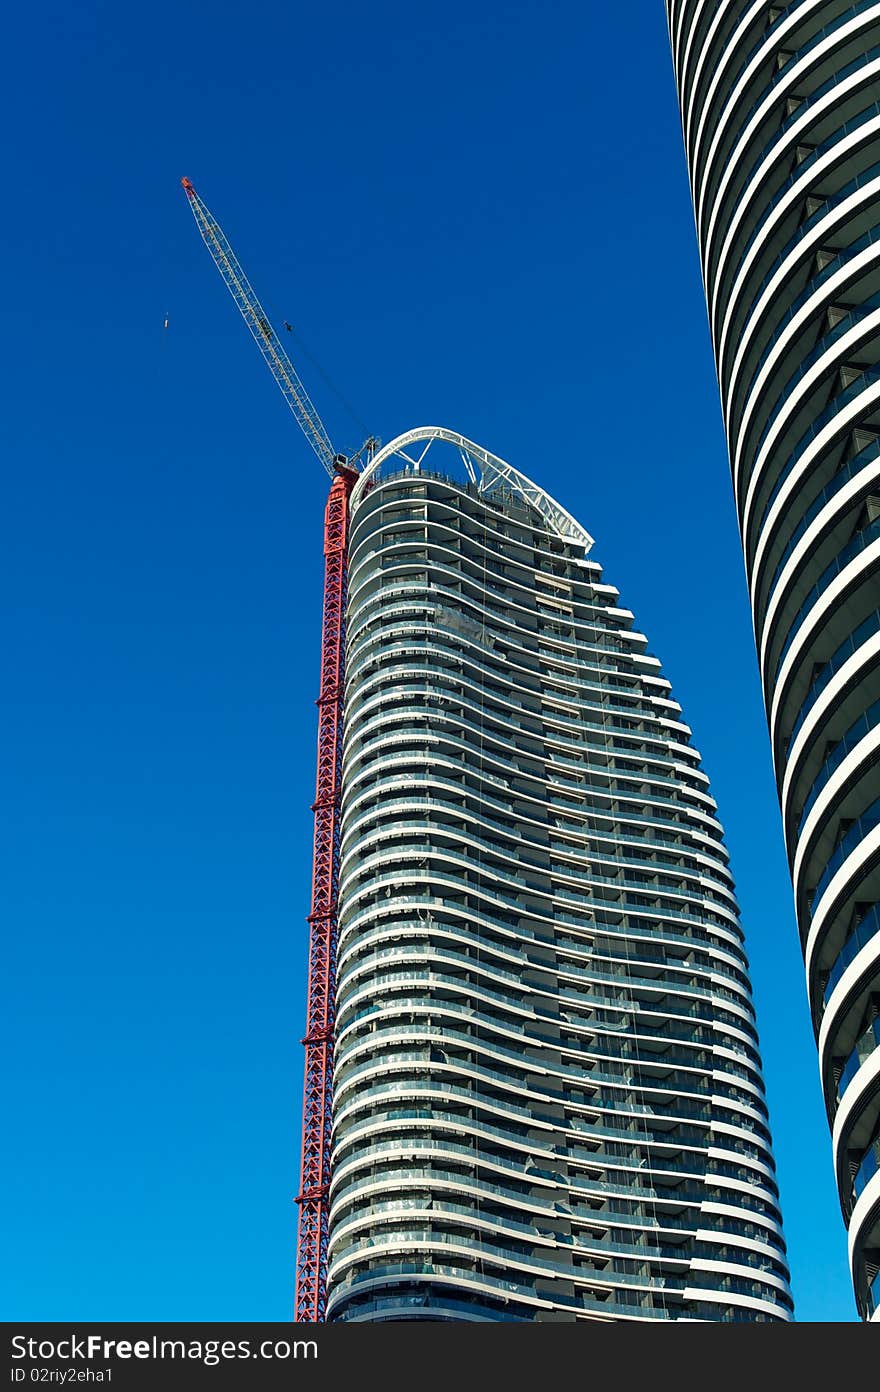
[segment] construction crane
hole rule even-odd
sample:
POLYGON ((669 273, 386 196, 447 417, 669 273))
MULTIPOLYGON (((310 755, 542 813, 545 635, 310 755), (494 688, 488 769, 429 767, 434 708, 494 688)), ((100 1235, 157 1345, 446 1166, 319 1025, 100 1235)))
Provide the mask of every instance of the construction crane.
POLYGON ((182 183, 199 230, 223 279, 299 425, 332 481, 324 517, 324 548, 325 566, 320 677, 316 793, 314 804, 313 873, 309 941, 303 1111, 301 1175, 294 1311, 295 1322, 315 1323, 324 1321, 326 1304, 333 1054, 334 1050, 340 830, 340 804, 345 662, 345 624, 348 560, 349 500, 361 460, 369 461, 379 442, 370 436, 352 458, 335 452, 323 423, 224 234, 187 177, 182 183))

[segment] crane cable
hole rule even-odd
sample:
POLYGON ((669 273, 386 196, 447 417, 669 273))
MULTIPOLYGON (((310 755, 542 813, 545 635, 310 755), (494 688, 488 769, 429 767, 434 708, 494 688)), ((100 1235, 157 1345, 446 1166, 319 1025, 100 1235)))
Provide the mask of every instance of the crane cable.
POLYGON ((365 438, 370 436, 370 430, 356 410, 308 347, 298 327, 285 321, 284 326, 287 331, 291 333, 300 350, 323 379, 326 384, 336 397, 354 423, 365 438))

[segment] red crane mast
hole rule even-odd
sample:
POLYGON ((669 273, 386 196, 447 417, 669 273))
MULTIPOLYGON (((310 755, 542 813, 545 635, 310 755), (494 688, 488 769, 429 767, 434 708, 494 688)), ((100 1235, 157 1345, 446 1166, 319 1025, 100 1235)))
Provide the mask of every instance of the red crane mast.
POLYGON ((316 786, 310 928, 305 1069, 304 1077, 300 1215, 294 1317, 297 1322, 323 1322, 326 1301, 327 1261, 338 913, 339 832, 342 754, 349 495, 358 474, 347 469, 338 474, 331 487, 325 511, 324 540, 325 571, 316 786))
POLYGON ((378 442, 370 437, 352 459, 335 453, 321 420, 225 236, 187 178, 181 180, 201 235, 293 414, 332 481, 324 518, 324 582, 316 786, 314 813, 313 867, 308 966, 301 1173, 294 1315, 295 1322, 323 1322, 326 1309, 333 1058, 334 1054, 341 776, 345 666, 345 621, 347 590, 349 497, 358 477, 357 462, 363 456, 369 459, 378 442))

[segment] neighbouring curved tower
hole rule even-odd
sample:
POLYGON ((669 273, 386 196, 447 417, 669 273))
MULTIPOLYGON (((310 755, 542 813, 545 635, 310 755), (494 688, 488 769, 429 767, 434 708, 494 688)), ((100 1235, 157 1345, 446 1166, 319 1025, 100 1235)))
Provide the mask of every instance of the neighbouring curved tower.
POLYGON ((452 432, 429 428, 398 439, 380 453, 353 490, 351 510, 328 1320, 789 1320, 792 1307, 743 937, 714 800, 668 683, 590 551, 591 539, 565 511, 522 475, 452 432))
POLYGON ((666 0, 706 294, 777 780, 842 1209, 849 1229, 850 1260, 858 1309, 864 1318, 880 1318, 880 769, 880 156, 880 3, 810 0, 783 5, 732 0, 666 0))

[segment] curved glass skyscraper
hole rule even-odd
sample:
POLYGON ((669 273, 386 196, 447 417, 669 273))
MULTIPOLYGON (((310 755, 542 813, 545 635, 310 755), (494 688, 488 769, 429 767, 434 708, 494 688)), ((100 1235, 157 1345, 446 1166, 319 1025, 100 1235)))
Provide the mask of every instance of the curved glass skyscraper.
POLYGON ((781 5, 740 1, 666 0, 706 293, 780 800, 842 1208, 849 1228, 851 1265, 857 1303, 862 1316, 880 1318, 880 1020, 880 727, 880 160, 880 3, 810 0, 781 5))
POLYGON ((378 455, 352 494, 328 1320, 788 1320, 791 1300, 743 937, 716 808, 682 713, 632 617, 589 554, 591 539, 566 512, 523 476, 452 432, 428 429, 399 438, 378 455))

